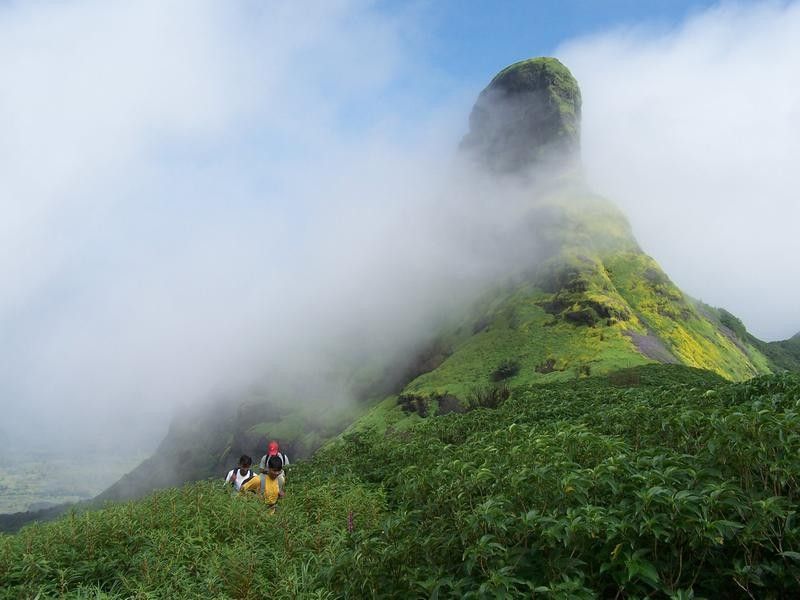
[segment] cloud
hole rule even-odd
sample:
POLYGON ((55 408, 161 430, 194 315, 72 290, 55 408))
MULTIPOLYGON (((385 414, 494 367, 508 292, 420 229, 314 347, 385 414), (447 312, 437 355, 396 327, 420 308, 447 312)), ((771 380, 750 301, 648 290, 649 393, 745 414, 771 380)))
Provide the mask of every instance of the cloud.
POLYGON ((424 111, 413 86, 427 71, 405 39, 415 15, 377 13, 369 2, 348 1, 300 3, 120 2, 83 1, 66 4, 43 2, 3 5, 0 15, 0 132, 0 181, 4 181, 0 224, 3 252, 0 261, 0 386, 5 424, 0 436, 21 448, 73 445, 120 449, 159 440, 175 410, 189 403, 240 393, 257 381, 294 382, 307 402, 336 402, 349 393, 342 372, 390 360, 428 336, 445 312, 466 302, 490 275, 502 269, 510 225, 505 219, 527 196, 509 192, 507 213, 498 214, 491 199, 500 192, 463 171, 453 157, 474 91, 444 99, 424 111), (36 422, 36 440, 25 433, 36 422))
POLYGON ((800 153, 800 45, 800 3, 771 2, 747 4, 724 4, 698 14, 672 30, 636 25, 569 42, 556 52, 572 70, 581 85, 584 103, 582 148, 587 171, 594 187, 617 202, 626 212, 641 243, 685 291, 713 305, 725 307, 742 318, 752 333, 767 339, 783 339, 800 330, 800 271, 793 263, 800 254, 800 239, 795 232, 800 219, 800 173, 794 165, 800 153))
POLYGON ((149 427, 157 440, 173 407, 258 376, 270 358, 261 340, 285 341, 275 334, 318 269, 321 231, 329 224, 318 222, 318 209, 340 203, 330 177, 354 172, 338 156, 347 146, 340 111, 382 91, 402 73, 397 20, 388 20, 357 2, 288 3, 185 1, 106 2, 88 0, 70 3, 11 3, 0 6, 0 212, 0 331, 3 337, 0 388, 8 437, 31 420, 61 440, 91 437, 124 440, 126 430, 139 439, 149 427))

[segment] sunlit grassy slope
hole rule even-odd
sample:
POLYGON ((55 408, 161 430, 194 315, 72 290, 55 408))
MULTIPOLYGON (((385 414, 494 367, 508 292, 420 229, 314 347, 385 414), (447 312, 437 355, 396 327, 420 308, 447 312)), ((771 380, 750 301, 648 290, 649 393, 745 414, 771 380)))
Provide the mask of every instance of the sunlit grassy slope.
POLYGON ((67 516, 54 523, 28 527, 15 536, 0 536, 0 598, 410 598, 415 597, 544 598, 651 597, 677 598, 796 597, 800 594, 800 528, 795 517, 800 481, 800 380, 797 375, 772 375, 730 384, 716 374, 676 365, 648 365, 568 382, 522 385, 497 409, 406 420, 403 428, 366 427, 343 436, 288 473, 286 498, 273 516, 254 498, 232 498, 217 481, 196 483, 102 510, 67 516))
POLYGON ((623 215, 605 200, 576 190, 543 203, 534 212, 532 234, 542 238, 544 259, 500 288, 493 290, 476 309, 443 337, 448 356, 436 369, 415 379, 405 388, 407 393, 423 394, 448 393, 463 398, 474 386, 489 383, 492 374, 505 360, 518 363, 520 371, 508 381, 514 386, 538 382, 568 380, 650 362, 671 362, 711 370, 731 380, 742 380, 772 371, 773 364, 746 336, 740 336, 720 321, 719 312, 696 302, 681 292, 653 259, 640 250, 623 215))

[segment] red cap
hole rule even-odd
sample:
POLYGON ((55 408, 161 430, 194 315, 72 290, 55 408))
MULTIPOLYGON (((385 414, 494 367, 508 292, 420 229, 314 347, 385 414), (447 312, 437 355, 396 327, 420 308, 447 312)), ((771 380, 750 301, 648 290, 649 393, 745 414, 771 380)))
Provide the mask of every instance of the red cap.
POLYGON ((279 446, 277 442, 275 441, 270 441, 268 445, 268 455, 273 456, 278 454, 279 450, 279 446))

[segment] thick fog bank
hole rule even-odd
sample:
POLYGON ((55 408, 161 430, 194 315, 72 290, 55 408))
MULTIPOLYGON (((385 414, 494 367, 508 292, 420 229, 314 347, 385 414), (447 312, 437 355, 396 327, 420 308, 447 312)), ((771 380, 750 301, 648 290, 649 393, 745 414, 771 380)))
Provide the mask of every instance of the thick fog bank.
POLYGON ((404 35, 407 17, 383 14, 360 2, 318 2, 306 8, 284 3, 144 2, 88 2, 13 4, 0 8, 0 81, 5 109, 0 114, 0 178, 4 183, 0 276, 5 293, 0 300, 0 390, 3 400, 3 439, 16 450, 27 445, 105 452, 140 444, 154 446, 177 409, 190 403, 235 396, 253 385, 280 386, 308 402, 335 402, 349 399, 348 370, 396 360, 426 337, 447 313, 466 302, 488 280, 528 253, 529 240, 516 229, 516 214, 535 192, 484 179, 454 158, 475 89, 420 110, 413 85, 425 72, 404 35))
POLYGON ((740 317, 756 336, 769 340, 787 338, 800 330, 800 271, 795 262, 800 253, 800 171, 795 167, 800 150, 800 2, 761 2, 750 4, 725 3, 690 18, 678 28, 666 30, 653 25, 633 26, 565 44, 557 53, 572 70, 581 85, 584 101, 583 154, 589 177, 598 190, 615 200, 626 212, 641 243, 685 291, 713 305, 725 307, 740 317))

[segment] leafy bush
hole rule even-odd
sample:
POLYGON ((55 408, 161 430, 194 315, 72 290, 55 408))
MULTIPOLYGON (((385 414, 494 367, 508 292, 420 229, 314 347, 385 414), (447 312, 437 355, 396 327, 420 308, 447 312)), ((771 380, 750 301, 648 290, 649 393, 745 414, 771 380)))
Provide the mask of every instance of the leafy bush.
POLYGON ((549 357, 544 361, 536 366, 535 369, 536 372, 544 374, 550 373, 556 370, 556 366, 557 362, 555 358, 549 357))
POLYGON ((437 415, 440 416, 452 413, 462 413, 466 412, 466 408, 462 404, 460 400, 455 396, 448 394, 442 394, 436 397, 438 406, 437 415))
POLYGON ((403 394, 398 397, 398 403, 404 412, 409 413, 415 412, 421 417, 425 417, 428 415, 429 409, 428 411, 430 401, 429 398, 420 395, 412 394, 403 394))
POLYGON ((472 389, 469 394, 467 400, 468 406, 470 410, 474 410, 478 408, 496 409, 510 397, 511 392, 509 387, 502 383, 501 385, 479 386, 472 389))

